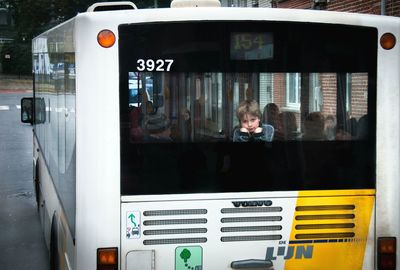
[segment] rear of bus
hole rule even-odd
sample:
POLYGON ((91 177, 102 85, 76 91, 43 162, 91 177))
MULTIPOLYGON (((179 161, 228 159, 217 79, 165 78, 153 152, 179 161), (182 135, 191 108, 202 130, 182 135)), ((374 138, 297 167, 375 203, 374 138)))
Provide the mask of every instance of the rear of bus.
MULTIPOLYGON (((389 236, 382 241, 391 244, 396 230, 393 224, 379 228, 376 209, 378 181, 385 181, 385 192, 391 195, 390 177, 379 179, 377 152, 377 139, 383 145, 385 140, 377 138, 377 122, 389 116, 378 113, 378 99, 380 89, 378 57, 385 63, 392 50, 383 50, 378 43, 383 31, 373 27, 355 25, 362 20, 360 15, 346 26, 347 15, 324 13, 310 13, 253 9, 187 9, 168 15, 167 11, 154 11, 161 21, 126 23, 118 26, 120 101, 121 224, 120 269, 134 270, 267 269, 325 269, 395 269, 396 250, 391 247, 377 246, 377 237, 389 236), (232 140, 234 129, 240 126, 235 112, 238 104, 245 99, 254 99, 259 103, 261 111, 275 103, 280 112, 261 121, 274 126, 275 132, 273 141, 237 143, 232 140), (312 14, 316 16, 315 22, 291 22, 280 20, 292 16, 311 18, 312 14), (154 130, 168 133, 168 139, 154 140, 154 130), (131 96, 133 84, 136 97, 131 96), (385 266, 377 268, 377 262, 385 266)), ((398 213, 384 213, 382 217, 398 221, 398 213)), ((396 156, 389 147, 383 146, 389 155, 396 156)), ((387 106, 397 102, 385 99, 387 106)), ((398 169, 391 169, 395 175, 398 169)))

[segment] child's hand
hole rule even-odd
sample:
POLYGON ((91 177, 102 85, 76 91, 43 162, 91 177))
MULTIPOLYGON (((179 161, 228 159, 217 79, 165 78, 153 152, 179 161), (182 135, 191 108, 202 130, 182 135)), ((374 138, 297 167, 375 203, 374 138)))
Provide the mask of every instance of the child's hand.
POLYGON ((248 129, 242 127, 241 129, 240 127, 240 132, 242 132, 249 133, 248 129))
POLYGON ((257 127, 254 132, 255 133, 261 133, 262 132, 262 128, 261 127, 257 127))

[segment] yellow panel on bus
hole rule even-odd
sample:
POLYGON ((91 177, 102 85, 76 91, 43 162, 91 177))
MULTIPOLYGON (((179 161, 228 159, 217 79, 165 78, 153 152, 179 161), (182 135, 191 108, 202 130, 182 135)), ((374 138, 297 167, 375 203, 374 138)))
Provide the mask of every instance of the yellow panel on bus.
POLYGON ((299 192, 299 197, 297 201, 290 238, 289 244, 286 251, 281 250, 277 255, 284 254, 285 258, 285 270, 311 270, 315 269, 334 270, 339 269, 346 270, 362 269, 365 251, 369 230, 372 211, 374 203, 375 190, 348 190, 340 192, 336 191, 309 191, 299 192))

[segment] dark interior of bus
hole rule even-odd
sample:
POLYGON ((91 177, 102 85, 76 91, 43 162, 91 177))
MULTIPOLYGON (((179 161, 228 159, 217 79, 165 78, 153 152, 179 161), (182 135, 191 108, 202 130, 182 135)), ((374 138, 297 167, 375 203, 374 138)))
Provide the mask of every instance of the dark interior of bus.
POLYGON ((120 25, 119 29, 120 69, 121 195, 197 193, 333 189, 362 189, 375 187, 376 72, 377 32, 374 28, 324 24, 301 23, 208 21, 206 22, 120 25), (261 122, 275 127, 272 141, 238 143, 233 141, 233 133, 240 123, 236 115, 237 105, 244 100, 256 100, 262 113, 261 122), (163 130, 168 130, 168 139, 154 140, 161 137, 163 130), (267 113, 269 107, 277 108, 274 117, 267 113))

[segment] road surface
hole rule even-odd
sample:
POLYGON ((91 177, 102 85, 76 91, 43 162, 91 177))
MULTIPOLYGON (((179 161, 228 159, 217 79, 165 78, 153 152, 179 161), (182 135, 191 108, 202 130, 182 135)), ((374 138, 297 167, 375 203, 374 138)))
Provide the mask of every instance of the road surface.
POLYGON ((32 127, 28 124, 24 124, 20 122, 20 98, 26 96, 32 96, 30 80, 17 80, 0 78, 0 251, 0 269, 5 270, 23 270, 30 269, 49 270, 48 262, 49 260, 47 250, 41 230, 39 216, 36 208, 32 180, 32 127))

